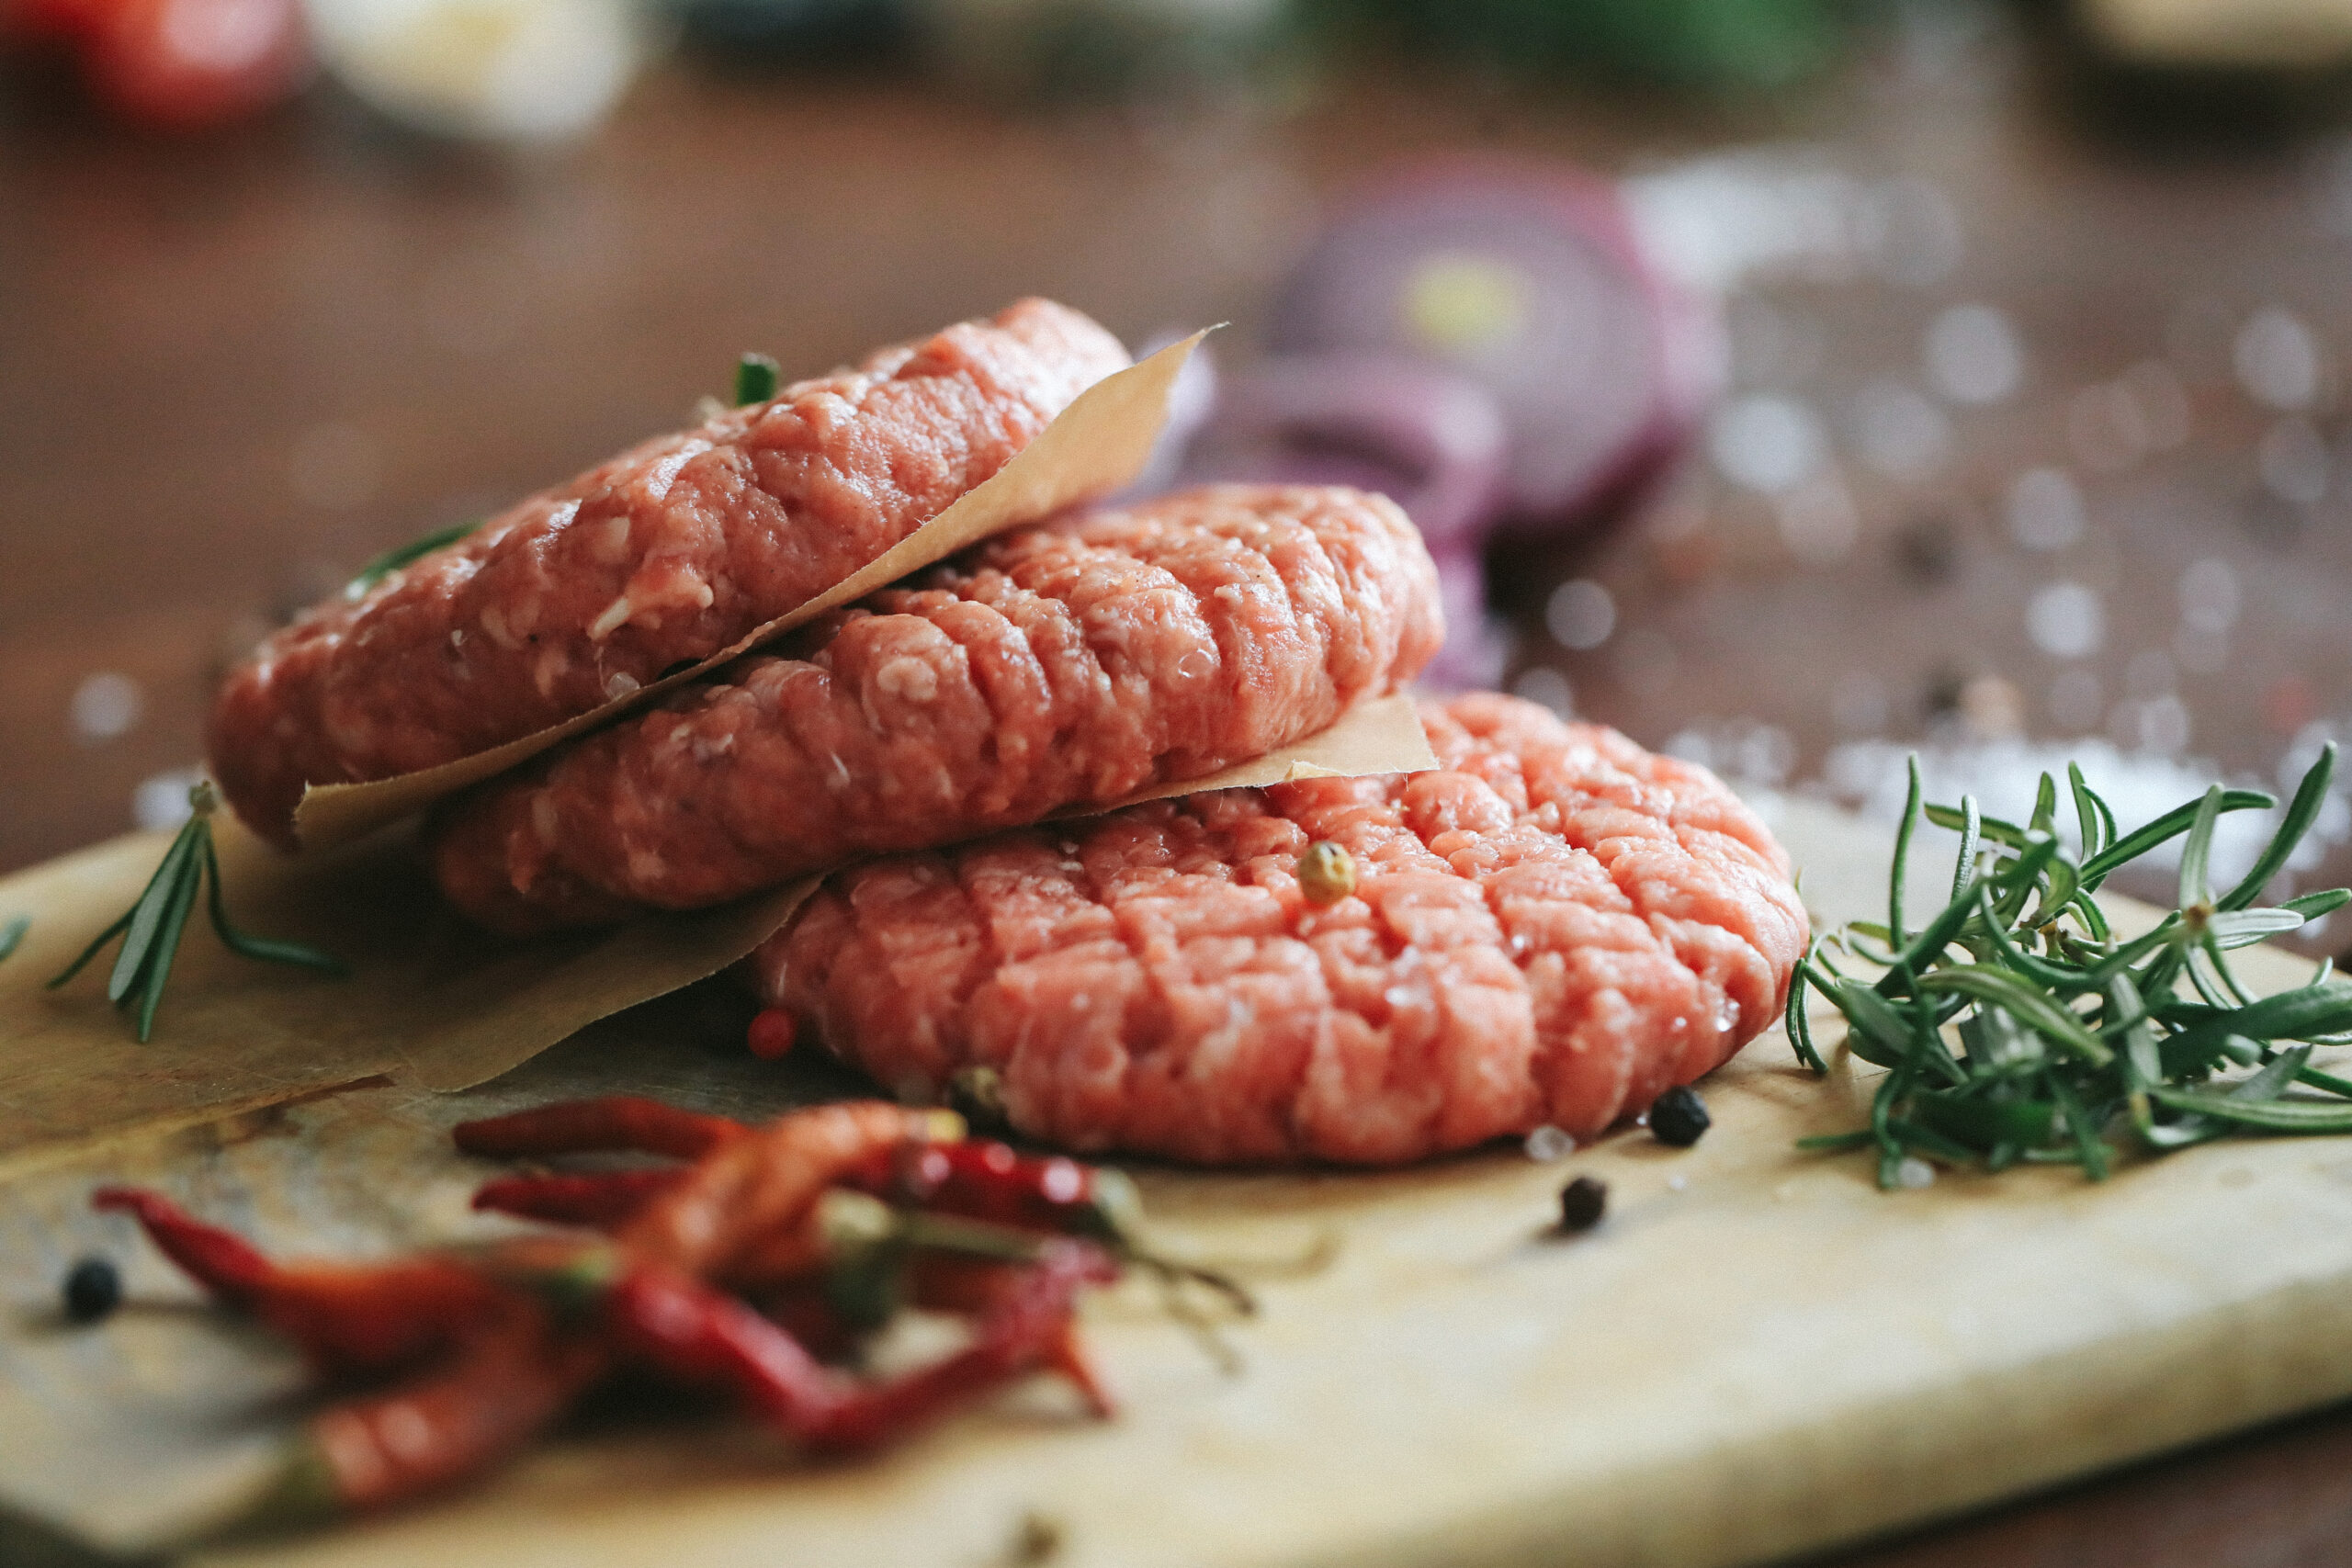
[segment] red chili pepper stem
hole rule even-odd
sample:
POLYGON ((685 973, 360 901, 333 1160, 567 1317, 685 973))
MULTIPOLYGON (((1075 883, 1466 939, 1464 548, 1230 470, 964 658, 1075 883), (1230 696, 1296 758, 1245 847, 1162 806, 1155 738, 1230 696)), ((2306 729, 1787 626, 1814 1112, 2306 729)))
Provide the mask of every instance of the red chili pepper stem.
POLYGON ((267 1535, 290 1532, 331 1522, 346 1513, 334 1467, 314 1437, 307 1429, 286 1440, 267 1481, 230 1516, 201 1533, 207 1537, 267 1535))

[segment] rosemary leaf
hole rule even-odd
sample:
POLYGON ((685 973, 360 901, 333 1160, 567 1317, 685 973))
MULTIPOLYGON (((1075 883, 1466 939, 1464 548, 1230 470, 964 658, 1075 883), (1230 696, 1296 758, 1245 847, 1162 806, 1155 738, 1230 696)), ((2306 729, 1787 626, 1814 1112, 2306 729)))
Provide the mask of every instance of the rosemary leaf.
POLYGON ((2335 772, 2337 750, 2332 741, 2324 746, 2321 756, 2303 777, 2277 831, 2259 858, 2237 886, 2216 902, 2216 908, 2223 911, 2241 910, 2250 906, 2287 862, 2293 850, 2317 818, 2335 772))
POLYGON ((385 579, 432 552, 459 541, 478 530, 483 520, 479 518, 438 529, 387 551, 364 565, 345 588, 345 599, 355 601, 362 598, 385 579))
POLYGON ((1916 761, 1889 876, 1889 924, 1858 923, 1814 941, 1791 987, 1789 1037, 1804 1065, 1826 1071, 1807 1011, 1814 992, 1845 1015, 1848 1050, 1887 1072, 1874 1089, 1866 1128, 1805 1139, 1800 1146, 1824 1153, 1874 1148, 1881 1185, 1899 1186, 1903 1161, 1918 1156, 1998 1170, 2018 1164, 2068 1164, 2100 1180, 2116 1156, 2109 1135, 2158 1154, 2245 1133, 2352 1133, 2352 1082, 2309 1065, 2315 1043, 2352 1043, 2352 986, 2328 977, 2269 998, 2251 995, 2226 954, 2297 928, 2352 901, 2352 890, 2314 891, 2271 908, 2253 907, 2318 818, 2336 762, 2330 748, 2303 777, 2278 828, 2250 870, 2218 898, 2211 886, 2213 844, 2222 815, 2273 806, 2267 795, 2217 787, 2127 835, 2077 766, 2065 770, 2080 856, 2064 850, 2053 833, 2062 796, 2055 776, 2043 774, 2024 826, 1984 815, 1973 797, 1953 807, 1920 801, 1916 761), (2095 896, 2106 875, 2183 834, 2176 909, 2147 934, 2119 942, 2095 896), (1961 840, 1951 902, 1914 935, 1902 926, 1905 878, 1921 822, 1958 830, 1961 840), (1841 951, 1880 969, 1874 980, 1852 973, 1833 956, 1841 951))
POLYGON ((254 937, 234 929, 225 909, 217 851, 208 834, 203 847, 209 878, 209 913, 217 936, 232 952, 246 958, 309 967, 340 976, 348 974, 346 966, 330 954, 306 945, 289 942, 254 937))
POLYGON ((1920 819, 1922 786, 1917 754, 1908 759, 1908 781, 1906 800, 1897 834, 1890 878, 1890 912, 1887 925, 1889 948, 1898 952, 1905 948, 1905 900, 1908 859, 1913 837, 1920 819))
POLYGON ((30 925, 30 917, 21 913, 0 924, 0 960, 6 960, 17 951, 30 925))
POLYGON ((1961 845, 1955 863, 1951 897, 1957 900, 1967 888, 1974 874, 1974 864, 1981 849, 1982 836, 1982 820, 1975 797, 1972 795, 1963 795, 1961 807, 1962 815, 1961 845))
MULTIPOLYGON (((2085 881, 2096 886, 2098 881, 2118 867, 2138 858, 2190 829, 2203 803, 2200 799, 2179 807, 2114 843, 2086 863, 2082 868, 2085 881)), ((2278 804, 2273 796, 2258 792, 2232 790, 2222 792, 2219 798, 2219 811, 2266 810, 2278 804)))
POLYGON ((2312 893, 2289 899, 2278 908, 2296 914, 2306 920, 2315 920, 2352 901, 2352 889, 2337 888, 2312 893))
POLYGON ((179 897, 189 874, 201 871, 195 862, 196 838, 203 830, 194 818, 177 835, 133 909, 121 948, 107 987, 107 1000, 119 1004, 130 995, 148 964, 157 932, 164 921, 167 910, 179 897))
POLYGON ((2212 784, 2199 802, 2183 847, 2178 874, 2177 906, 2185 910, 2211 904, 2208 869, 2211 839, 2219 818, 2222 786, 2212 784))
POLYGON ((1923 991, 1943 991, 1997 1005, 2032 1029, 2093 1064, 2104 1066, 2114 1054, 2074 1015, 2026 980, 2007 971, 1987 965, 1966 965, 1944 969, 1920 978, 1918 985, 1923 991))
POLYGON ((2309 1134, 2352 1134, 2352 1103, 2283 1100, 2252 1100, 2206 1089, 2152 1089, 2151 1097, 2172 1108, 2274 1133, 2309 1134))
MULTIPOLYGON (((245 957, 305 966, 342 975, 345 966, 330 955, 301 944, 249 936, 235 930, 225 914, 218 854, 210 832, 210 818, 220 802, 210 782, 201 780, 188 792, 192 816, 175 839, 134 906, 100 933, 64 970, 46 983, 53 990, 68 983, 119 935, 124 940, 107 986, 107 999, 121 1008, 137 1002, 136 1027, 139 1041, 149 1042, 187 919, 209 878, 209 916, 225 946, 245 957)), ((25 924, 21 916, 11 930, 10 949, 25 924)))
POLYGON ((151 1040, 154 1018, 167 984, 186 921, 198 893, 199 875, 190 874, 178 880, 145 962, 140 985, 140 1004, 137 1021, 137 1037, 143 1044, 151 1040))
POLYGON ((769 401, 776 396, 781 385, 779 364, 773 357, 754 353, 745 353, 740 360, 735 373, 733 403, 738 406, 769 401))
POLYGON ((2103 822, 2094 795, 2076 763, 2070 761, 2067 770, 2070 788, 2075 807, 2082 857, 2086 861, 2100 852, 2103 822))

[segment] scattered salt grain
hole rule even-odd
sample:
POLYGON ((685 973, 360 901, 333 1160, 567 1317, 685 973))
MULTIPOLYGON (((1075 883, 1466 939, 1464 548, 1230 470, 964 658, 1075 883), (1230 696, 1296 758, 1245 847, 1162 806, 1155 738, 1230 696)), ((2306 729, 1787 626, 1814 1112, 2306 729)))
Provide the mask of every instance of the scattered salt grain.
POLYGON ((1541 1163, 1552 1163, 1566 1157, 1574 1152, 1577 1145, 1574 1137, 1555 1125, 1547 1124, 1537 1127, 1527 1135, 1522 1145, 1529 1159, 1541 1163))

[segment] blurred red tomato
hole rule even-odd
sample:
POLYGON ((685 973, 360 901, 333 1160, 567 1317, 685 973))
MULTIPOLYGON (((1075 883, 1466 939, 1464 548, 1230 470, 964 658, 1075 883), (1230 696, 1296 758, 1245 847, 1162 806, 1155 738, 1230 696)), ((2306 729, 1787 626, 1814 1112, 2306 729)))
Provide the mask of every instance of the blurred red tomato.
POLYGON ((171 129, 192 129, 234 119, 280 100, 301 85, 311 65, 300 0, 0 0, 10 30, 66 40, 75 48, 92 90, 115 109, 143 123, 171 129))

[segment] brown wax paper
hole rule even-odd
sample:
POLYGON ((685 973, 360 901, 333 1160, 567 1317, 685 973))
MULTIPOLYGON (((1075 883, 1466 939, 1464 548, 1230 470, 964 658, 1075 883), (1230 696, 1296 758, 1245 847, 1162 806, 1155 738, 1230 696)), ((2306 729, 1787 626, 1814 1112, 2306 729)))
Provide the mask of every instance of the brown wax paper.
POLYGON ((1164 421, 1168 390, 1205 330, 1091 386, 994 475, 863 569, 698 664, 548 729, 455 761, 379 781, 311 787, 297 807, 297 837, 307 849, 331 849, 400 819, 458 790, 512 768, 565 739, 708 671, 837 606, 845 604, 995 533, 1041 518, 1124 487, 1142 470, 1164 421))
POLYGON ((1071 814, 1089 815, 1152 800, 1227 788, 1256 787, 1317 777, 1349 777, 1425 771, 1439 765, 1410 697, 1396 694, 1359 702, 1324 731, 1259 758, 1233 765, 1205 778, 1156 785, 1125 797, 1112 807, 1071 814))
MULTIPOLYGON (((136 1042, 128 1018, 104 1001, 106 957, 58 992, 42 985, 137 898, 169 842, 169 834, 130 835, 0 880, 0 923, 22 912, 33 921, 20 950, 0 965, 0 1176, 51 1161, 96 1140, 198 1123, 378 1077, 432 1090, 459 1090, 495 1077, 597 1020, 686 986, 736 962, 783 925, 819 882, 817 876, 713 910, 648 916, 616 929, 510 942, 490 937, 441 901, 403 824, 325 852, 281 857, 222 813, 213 818, 232 919, 251 933, 305 942, 339 956, 353 972, 342 978, 238 958, 222 948, 201 913, 189 921, 151 1043, 136 1042)), ((1392 697, 1359 705, 1321 735, 1250 762, 1136 798, 1258 784, 1291 778, 1415 771, 1435 763, 1409 699, 1392 697)))

